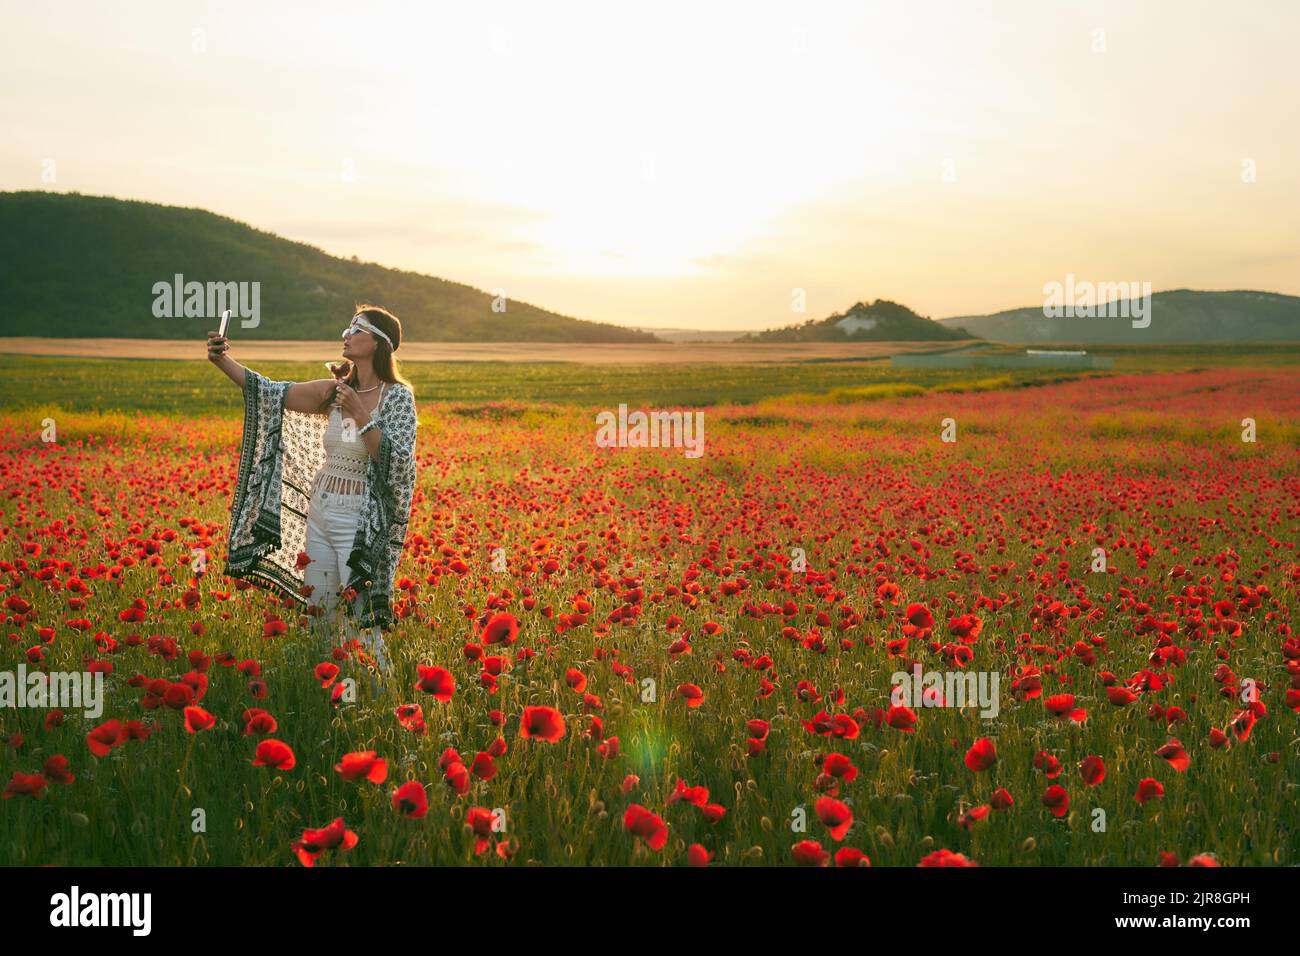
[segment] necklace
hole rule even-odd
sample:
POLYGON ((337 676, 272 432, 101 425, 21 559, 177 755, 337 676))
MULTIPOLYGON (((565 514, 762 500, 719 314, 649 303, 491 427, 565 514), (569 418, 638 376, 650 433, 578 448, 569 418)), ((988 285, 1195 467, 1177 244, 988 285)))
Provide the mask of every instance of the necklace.
POLYGON ((377 385, 367 389, 353 389, 358 394, 365 394, 376 390, 381 387, 379 383, 377 385))

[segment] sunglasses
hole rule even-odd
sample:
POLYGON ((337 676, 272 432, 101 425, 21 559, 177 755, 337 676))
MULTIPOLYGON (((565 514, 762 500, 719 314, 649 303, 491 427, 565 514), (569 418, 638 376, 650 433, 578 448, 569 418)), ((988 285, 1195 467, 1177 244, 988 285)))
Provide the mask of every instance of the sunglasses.
POLYGON ((346 340, 352 335, 363 332, 369 332, 369 330, 364 328, 359 325, 353 324, 343 330, 342 334, 342 338, 346 340))

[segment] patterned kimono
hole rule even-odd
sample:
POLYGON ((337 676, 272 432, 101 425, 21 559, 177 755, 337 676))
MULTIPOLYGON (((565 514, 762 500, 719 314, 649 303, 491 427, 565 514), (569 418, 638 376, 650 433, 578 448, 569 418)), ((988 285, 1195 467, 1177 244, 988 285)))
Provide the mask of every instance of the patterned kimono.
MULTIPOLYGON (((298 555, 305 550, 307 515, 313 483, 326 458, 322 440, 328 416, 284 410, 284 400, 291 381, 273 381, 248 369, 245 382, 245 418, 236 490, 232 502, 226 569, 228 576, 243 578, 306 604, 303 570, 298 566, 298 555)), ((366 497, 360 513, 356 538, 348 564, 352 576, 346 584, 358 592, 347 611, 361 628, 392 628, 392 595, 396 568, 403 550, 415 483, 416 411, 412 391, 400 384, 389 385, 373 417, 381 434, 378 456, 368 459, 366 497)))

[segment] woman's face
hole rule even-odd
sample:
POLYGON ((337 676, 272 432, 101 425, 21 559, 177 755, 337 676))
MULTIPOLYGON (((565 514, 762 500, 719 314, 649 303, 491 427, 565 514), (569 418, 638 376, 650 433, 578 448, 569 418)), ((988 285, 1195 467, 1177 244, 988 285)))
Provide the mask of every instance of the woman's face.
POLYGON ((376 349, 377 339, 371 332, 354 325, 350 326, 344 340, 342 353, 344 357, 353 361, 372 357, 376 349))

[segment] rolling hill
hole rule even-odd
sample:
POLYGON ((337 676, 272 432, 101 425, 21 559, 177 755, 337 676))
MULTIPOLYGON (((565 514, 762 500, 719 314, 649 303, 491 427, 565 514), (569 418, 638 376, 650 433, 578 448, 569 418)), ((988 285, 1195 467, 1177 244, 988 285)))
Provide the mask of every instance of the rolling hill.
POLYGON ((1130 317, 1044 317, 1042 306, 1014 309, 983 316, 960 316, 939 320, 947 328, 959 327, 988 340, 1007 343, 1132 344, 1279 342, 1300 340, 1300 297, 1259 291, 1209 291, 1177 290, 1152 294, 1150 324, 1145 328, 1135 328, 1130 317))
POLYGON ((763 342, 892 341, 960 340, 973 338, 961 329, 943 325, 919 315, 905 306, 887 300, 879 299, 871 303, 859 302, 843 313, 837 313, 822 319, 810 319, 800 324, 754 333, 741 337, 738 341, 763 342))
MULTIPOLYGON (((200 283, 246 282, 246 301, 251 305, 251 283, 258 282, 260 322, 255 329, 232 325, 238 337, 262 339, 337 339, 355 302, 367 301, 386 306, 402 319, 405 336, 412 341, 640 343, 659 341, 654 335, 614 325, 578 320, 510 299, 503 312, 492 310, 493 296, 469 286, 426 275, 335 257, 307 244, 291 241, 204 210, 101 197, 44 192, 0 192, 0 275, 0 336, 199 338, 212 324, 211 317, 184 316, 184 297, 165 296, 174 317, 159 316, 157 284, 172 285, 177 274, 200 283)), ((217 316, 221 310, 209 311, 205 292, 203 316, 217 316)))

